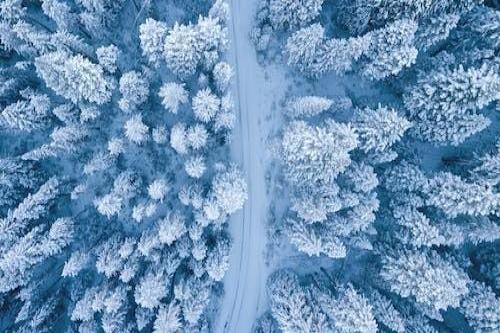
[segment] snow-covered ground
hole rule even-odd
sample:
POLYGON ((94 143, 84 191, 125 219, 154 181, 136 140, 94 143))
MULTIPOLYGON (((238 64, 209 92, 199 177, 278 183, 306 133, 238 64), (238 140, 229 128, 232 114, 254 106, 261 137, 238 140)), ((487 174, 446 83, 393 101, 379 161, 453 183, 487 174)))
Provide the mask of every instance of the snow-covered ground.
POLYGON ((230 267, 224 279, 225 294, 214 327, 214 332, 236 332, 241 333, 250 332, 256 319, 266 308, 265 285, 269 270, 265 263, 264 253, 266 246, 266 222, 270 198, 267 193, 265 176, 268 163, 266 140, 272 127, 270 114, 273 109, 273 104, 281 99, 284 93, 286 81, 282 72, 264 68, 258 64, 254 47, 249 37, 253 22, 253 18, 258 0, 231 0, 232 22, 230 27, 232 38, 232 47, 229 53, 229 59, 233 64, 236 74, 234 90, 236 106, 239 110, 239 120, 234 131, 232 146, 233 160, 241 166, 247 178, 249 198, 243 210, 232 217, 229 228, 233 239, 233 246, 230 258, 230 267), (271 70, 273 75, 266 75, 271 70))

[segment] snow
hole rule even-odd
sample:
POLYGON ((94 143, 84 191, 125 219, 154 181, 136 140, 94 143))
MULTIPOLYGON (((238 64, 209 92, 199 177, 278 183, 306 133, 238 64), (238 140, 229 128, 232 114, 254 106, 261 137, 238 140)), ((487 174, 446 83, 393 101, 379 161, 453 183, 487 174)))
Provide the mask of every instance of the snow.
POLYGON ((254 321, 267 309, 265 293, 266 279, 271 270, 266 265, 264 256, 266 244, 268 206, 271 199, 266 190, 266 173, 268 160, 266 141, 272 125, 269 121, 274 102, 279 100, 285 93, 284 79, 282 70, 266 76, 266 70, 258 62, 254 47, 249 37, 258 0, 231 0, 232 18, 230 26, 232 40, 231 49, 228 54, 229 60, 235 69, 236 75, 233 89, 236 105, 239 110, 239 118, 234 130, 231 150, 233 161, 241 166, 247 178, 249 198, 243 210, 232 216, 229 228, 233 241, 233 245, 230 256, 230 267, 224 278, 225 294, 214 327, 214 332, 236 332, 240 333, 251 332, 254 321))

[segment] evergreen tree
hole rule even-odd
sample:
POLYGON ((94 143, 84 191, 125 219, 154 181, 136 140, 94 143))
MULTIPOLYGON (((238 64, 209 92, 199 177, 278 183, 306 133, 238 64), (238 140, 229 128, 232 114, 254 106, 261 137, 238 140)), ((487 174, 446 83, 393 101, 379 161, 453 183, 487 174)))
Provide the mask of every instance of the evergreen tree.
POLYGON ((387 255, 383 257, 383 267, 380 275, 389 285, 390 290, 398 294, 403 297, 415 297, 417 302, 438 310, 445 310, 449 307, 458 307, 462 299, 468 292, 468 287, 469 279, 465 273, 458 269, 441 257, 434 251, 425 251, 407 250, 398 252, 395 256, 387 255))
POLYGON ((148 61, 154 65, 155 67, 159 67, 163 58, 163 50, 166 36, 167 36, 168 29, 165 23, 148 18, 144 23, 140 25, 139 30, 140 35, 139 36, 143 55, 147 57, 148 61))
POLYGON ((401 139, 405 132, 411 127, 411 123, 407 120, 399 115, 394 109, 390 109, 379 105, 377 109, 366 108, 357 112, 354 125, 360 141, 360 148, 367 152, 372 151, 380 152, 385 150, 401 139))
POLYGON ((36 58, 35 63, 38 73, 43 79, 48 87, 52 89, 58 94, 70 100, 74 103, 86 101, 101 104, 108 102, 111 98, 111 92, 114 86, 112 81, 105 76, 103 68, 80 55, 71 56, 64 52, 58 51, 56 52, 48 53, 36 58))
POLYGON ((162 100, 162 104, 166 109, 174 114, 177 114, 180 105, 186 104, 188 101, 188 93, 185 88, 183 84, 173 83, 175 82, 170 82, 162 85, 158 94, 162 100))
POLYGON ((292 118, 307 117, 315 116, 325 111, 329 110, 332 106, 333 100, 327 98, 315 96, 304 96, 290 99, 287 103, 286 108, 287 115, 292 118))
POLYGON ((333 181, 338 174, 344 171, 351 162, 349 152, 358 146, 357 136, 352 128, 348 125, 337 123, 330 120, 324 127, 313 127, 302 121, 297 121, 291 123, 285 130, 282 142, 282 157, 287 177, 294 183, 307 183, 312 184, 320 182, 327 183, 333 181))
POLYGON ((46 95, 32 93, 27 96, 27 100, 21 100, 7 106, 3 110, 0 114, 0 125, 1 127, 30 132, 34 130, 44 128, 49 122, 49 111, 51 104, 49 97, 46 95))
POLYGON ((407 20, 398 20, 384 28, 371 32, 371 43, 370 47, 363 55, 361 61, 361 72, 363 76, 373 80, 381 80, 391 75, 395 75, 405 68, 410 66, 415 62, 418 52, 414 45, 414 39, 418 26, 415 21, 407 20))
POLYGON ((270 302, 271 313, 278 323, 281 330, 286 333, 299 332, 323 332, 330 331, 331 327, 328 324, 326 315, 318 308, 313 305, 306 291, 299 283, 298 277, 292 271, 277 271, 270 276, 268 280, 268 291, 270 302))
POLYGON ((491 288, 480 282, 475 282, 471 284, 469 294, 463 299, 461 307, 467 320, 474 330, 476 332, 493 332, 500 329, 500 299, 495 294, 491 288))
POLYGON ((500 204, 500 194, 495 192, 489 185, 485 185, 465 182, 460 177, 447 172, 442 172, 430 180, 430 187, 428 195, 427 203, 443 210, 445 214, 453 218, 461 214, 466 214, 476 216, 480 215, 499 214, 500 204))
POLYGON ((122 75, 119 81, 119 90, 122 96, 118 103, 121 109, 125 112, 130 112, 135 110, 139 106, 146 101, 149 94, 149 85, 146 79, 141 76, 141 74, 135 71, 131 71, 122 75))
POLYGON ((499 98, 500 84, 500 79, 493 67, 485 64, 478 68, 464 69, 461 65, 454 69, 445 68, 434 71, 419 79, 416 85, 409 90, 404 100, 406 107, 415 123, 416 134, 421 138, 441 145, 450 143, 454 145, 461 143, 471 135, 485 128, 490 122, 474 113, 499 98))
POLYGON ((302 0, 298 1, 288 0, 269 0, 269 16, 272 26, 276 29, 281 29, 285 28, 292 29, 306 25, 316 18, 319 14, 324 0, 302 0))

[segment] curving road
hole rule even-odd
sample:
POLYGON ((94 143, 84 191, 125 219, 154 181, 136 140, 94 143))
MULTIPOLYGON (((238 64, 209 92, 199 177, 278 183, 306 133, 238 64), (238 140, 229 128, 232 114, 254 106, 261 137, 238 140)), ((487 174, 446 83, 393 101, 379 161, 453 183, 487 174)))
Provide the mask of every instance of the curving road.
POLYGON ((233 159, 241 166, 247 178, 249 197, 244 209, 231 218, 229 229, 234 241, 230 261, 230 267, 224 278, 225 294, 214 327, 214 332, 226 333, 243 333, 250 332, 255 321, 265 308, 265 286, 267 275, 267 268, 264 261, 264 252, 266 244, 266 218, 268 202, 265 180, 265 135, 260 124, 270 111, 273 98, 269 91, 269 82, 265 79, 264 69, 258 64, 255 51, 249 37, 257 2, 256 0, 230 0, 232 11, 232 17, 229 28, 232 39, 232 45, 228 55, 235 69, 234 93, 236 105, 239 109, 239 120, 235 127, 231 150, 233 159))

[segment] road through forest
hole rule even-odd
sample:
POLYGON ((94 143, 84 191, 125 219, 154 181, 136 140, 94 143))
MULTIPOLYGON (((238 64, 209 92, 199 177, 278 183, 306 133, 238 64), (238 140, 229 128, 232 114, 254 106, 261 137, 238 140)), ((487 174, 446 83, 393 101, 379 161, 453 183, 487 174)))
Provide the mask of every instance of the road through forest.
POLYGON ((261 126, 271 109, 273 99, 269 89, 270 82, 265 78, 264 69, 258 64, 254 47, 249 37, 257 4, 257 0, 231 0, 231 21, 229 27, 232 43, 227 57, 235 69, 234 96, 239 115, 234 131, 231 150, 233 160, 241 166, 246 177, 248 185, 248 199, 242 211, 232 216, 229 227, 233 242, 233 246, 230 258, 230 267, 225 276, 224 283, 225 294, 214 327, 214 333, 242 333, 251 332, 252 326, 265 307, 265 285, 268 274, 264 259, 264 252, 266 244, 266 220, 268 204, 265 179, 265 142, 266 136, 261 126))

